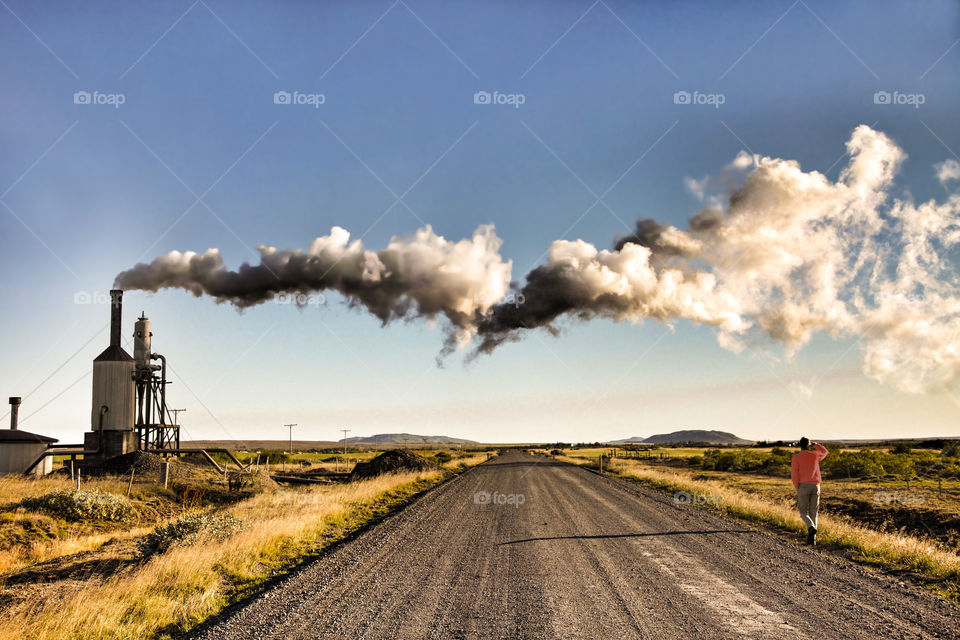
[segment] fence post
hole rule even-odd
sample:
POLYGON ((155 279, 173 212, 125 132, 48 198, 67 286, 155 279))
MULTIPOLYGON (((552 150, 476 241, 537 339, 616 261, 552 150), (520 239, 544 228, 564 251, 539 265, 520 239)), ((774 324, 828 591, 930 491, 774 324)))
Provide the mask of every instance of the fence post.
POLYGON ((169 471, 169 461, 165 461, 161 463, 161 477, 164 489, 168 489, 169 471))

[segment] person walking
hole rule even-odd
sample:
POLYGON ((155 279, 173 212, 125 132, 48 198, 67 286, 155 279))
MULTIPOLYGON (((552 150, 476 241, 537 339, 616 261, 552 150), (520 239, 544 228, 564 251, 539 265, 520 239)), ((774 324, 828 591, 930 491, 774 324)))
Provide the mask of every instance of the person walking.
POLYGON ((818 443, 813 443, 813 450, 810 450, 810 443, 807 437, 802 437, 799 442, 800 451, 792 456, 791 473, 792 481, 797 493, 797 505, 802 519, 807 526, 807 536, 806 543, 812 546, 816 544, 816 539, 820 493, 821 475, 819 463, 828 455, 828 450, 822 445, 818 443))

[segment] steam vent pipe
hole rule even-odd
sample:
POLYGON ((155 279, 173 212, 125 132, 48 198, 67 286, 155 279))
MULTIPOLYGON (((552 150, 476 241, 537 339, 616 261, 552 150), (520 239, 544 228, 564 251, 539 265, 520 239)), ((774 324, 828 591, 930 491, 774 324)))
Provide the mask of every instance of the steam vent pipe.
POLYGON ((18 430, 18 413, 22 398, 20 397, 9 397, 10 409, 10 430, 18 430))
POLYGON ((111 308, 111 320, 110 325, 111 329, 110 338, 110 347, 121 347, 121 341, 122 307, 122 300, 123 290, 110 290, 111 308))

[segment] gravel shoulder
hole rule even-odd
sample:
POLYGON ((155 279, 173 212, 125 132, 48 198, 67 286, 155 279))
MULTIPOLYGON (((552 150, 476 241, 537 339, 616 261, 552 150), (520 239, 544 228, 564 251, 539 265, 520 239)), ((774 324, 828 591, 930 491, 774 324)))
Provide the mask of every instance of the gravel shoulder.
POLYGON ((671 497, 617 478, 602 477, 572 465, 512 452, 474 468, 429 493, 239 607, 197 629, 190 637, 201 639, 287 638, 478 638, 559 637, 568 638, 960 638, 960 607, 897 580, 695 506, 674 504, 671 497))

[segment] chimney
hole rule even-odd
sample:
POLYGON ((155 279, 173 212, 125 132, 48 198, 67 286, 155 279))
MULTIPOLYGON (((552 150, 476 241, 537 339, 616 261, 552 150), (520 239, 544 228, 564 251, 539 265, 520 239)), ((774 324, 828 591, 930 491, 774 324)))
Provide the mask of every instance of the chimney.
POLYGON ((120 347, 121 343, 121 323, 122 301, 123 290, 110 290, 111 304, 111 330, 110 345, 120 347))
POLYGON ((22 399, 21 397, 10 397, 9 402, 11 406, 10 411, 10 430, 18 430, 18 412, 22 399))

